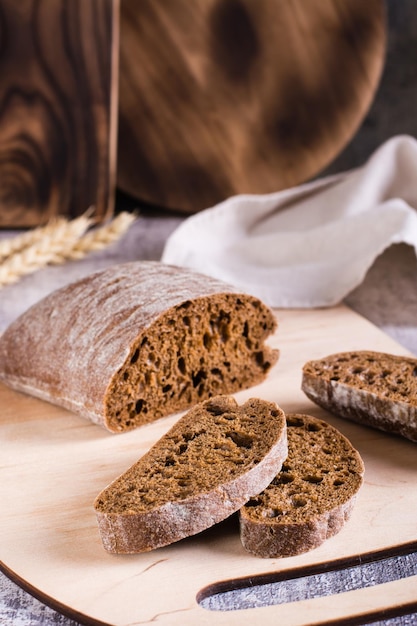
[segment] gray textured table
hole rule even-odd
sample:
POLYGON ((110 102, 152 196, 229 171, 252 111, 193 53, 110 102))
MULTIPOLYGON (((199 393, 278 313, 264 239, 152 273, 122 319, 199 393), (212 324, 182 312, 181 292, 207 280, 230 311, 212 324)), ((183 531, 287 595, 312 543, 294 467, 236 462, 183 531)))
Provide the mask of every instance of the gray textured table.
MULTIPOLYGON (((385 69, 379 89, 372 107, 354 139, 323 174, 338 172, 359 165, 384 141, 394 135, 404 133, 417 137, 417 4, 414 0, 386 0, 388 23, 388 47, 385 69)), ((384 252, 375 262, 363 282, 346 300, 347 304, 417 355, 417 264, 414 251, 405 245, 396 245, 384 252)), ((60 285, 100 268, 119 262, 136 259, 159 259, 166 237, 182 219, 175 216, 160 216, 152 212, 147 214, 134 226, 121 243, 106 253, 98 253, 86 260, 57 268, 48 268, 0 292, 0 331, 18 314, 39 298, 60 285)), ((40 626, 51 625, 74 626, 75 622, 52 610, 30 596, 0 573, 0 623, 6 626, 40 626)), ((400 626, 417 625, 417 613, 373 623, 400 626)), ((252 601, 257 605, 269 602, 275 591, 266 585, 252 601)), ((411 555, 406 566, 416 573, 416 555, 411 555)), ((230 607, 235 597, 220 599, 219 604, 225 603, 230 607)), ((240 605, 248 602, 248 593, 240 596, 240 605)), ((358 572, 352 572, 351 582, 358 572)), ((10 236, 0 232, 0 237, 10 236)))

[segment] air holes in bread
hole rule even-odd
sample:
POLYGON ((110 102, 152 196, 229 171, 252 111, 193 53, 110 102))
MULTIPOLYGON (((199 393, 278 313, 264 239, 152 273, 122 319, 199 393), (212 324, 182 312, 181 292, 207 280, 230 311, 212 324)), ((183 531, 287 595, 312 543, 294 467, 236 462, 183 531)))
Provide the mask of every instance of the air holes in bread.
POLYGON ((231 394, 261 382, 278 357, 278 351, 266 345, 266 339, 276 330, 275 314, 257 298, 236 292, 235 288, 217 280, 186 269, 155 262, 134 262, 114 266, 86 277, 50 294, 13 322, 0 338, 0 380, 20 391, 27 391, 29 379, 32 394, 76 412, 113 432, 121 432, 167 415, 181 411, 203 399, 219 394, 231 394), (135 411, 135 405, 140 398, 145 403, 135 411))
POLYGON ((240 407, 232 397, 221 396, 195 406, 132 467, 102 492, 96 499, 95 506, 104 546, 111 552, 141 552, 165 545, 201 531, 237 511, 248 500, 248 494, 262 491, 277 472, 287 454, 286 423, 284 414, 275 404, 256 399, 249 400, 240 407), (223 414, 229 417, 225 420, 220 419, 223 414))
POLYGON ((324 358, 306 363, 303 368, 302 389, 310 399, 320 406, 341 417, 394 434, 401 435, 417 443, 417 359, 411 357, 370 351, 356 351, 330 355, 324 358))
POLYGON ((364 468, 360 455, 340 432, 329 424, 311 416, 296 414, 287 414, 288 456, 280 471, 265 490, 241 509, 240 514, 241 540, 245 548, 256 556, 270 557, 290 556, 304 552, 320 545, 325 539, 341 529, 351 512, 356 495, 362 483, 364 468))

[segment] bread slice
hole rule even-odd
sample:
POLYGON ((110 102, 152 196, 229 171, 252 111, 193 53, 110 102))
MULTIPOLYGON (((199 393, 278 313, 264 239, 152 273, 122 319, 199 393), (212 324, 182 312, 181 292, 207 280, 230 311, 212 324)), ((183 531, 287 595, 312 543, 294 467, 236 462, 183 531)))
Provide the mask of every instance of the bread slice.
POLYGON ((305 393, 312 401, 339 416, 369 426, 394 434, 400 435, 417 443, 417 359, 372 351, 355 351, 333 354, 322 359, 306 363, 303 369, 302 388, 305 393))
POLYGON ((350 515, 359 489, 363 481, 364 467, 361 457, 348 440, 334 427, 322 420, 303 414, 287 414, 288 456, 281 469, 267 488, 259 495, 248 501, 240 510, 241 541, 246 550, 259 557, 269 558, 293 556, 316 548, 328 538, 339 532, 350 515))
POLYGON ((134 465, 99 494, 94 503, 99 528, 104 548, 111 553, 139 553, 170 544, 188 536, 193 535, 221 521, 236 511, 252 496, 264 489, 279 469, 287 455, 286 421, 284 413, 276 404, 252 398, 240 407, 232 397, 219 396, 196 405, 134 465))
POLYGON ((134 262, 116 266, 89 276, 54 292, 28 310, 8 328, 0 339, 0 380, 17 390, 31 394, 80 414, 114 432, 125 431, 168 414, 183 410, 213 395, 233 393, 261 382, 278 358, 278 351, 267 346, 264 341, 276 329, 276 320, 272 311, 257 298, 237 292, 232 286, 189 270, 154 262, 134 262))

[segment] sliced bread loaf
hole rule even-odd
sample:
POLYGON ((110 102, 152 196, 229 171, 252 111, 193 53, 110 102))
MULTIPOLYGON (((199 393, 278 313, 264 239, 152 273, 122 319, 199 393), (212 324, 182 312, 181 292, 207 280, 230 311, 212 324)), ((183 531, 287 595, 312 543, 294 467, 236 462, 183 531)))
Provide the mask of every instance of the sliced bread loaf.
POLYGON ((348 440, 336 429, 326 422, 308 415, 287 414, 288 456, 279 472, 268 487, 260 494, 247 502, 240 511, 241 541, 246 550, 259 557, 269 558, 293 556, 310 550, 319 546, 328 538, 338 533, 351 513, 357 493, 363 481, 364 466, 361 457, 348 440))
POLYGON ((303 368, 302 389, 312 401, 333 413, 341 417, 394 434, 398 434, 417 443, 417 359, 372 351, 356 351, 333 354, 322 359, 308 362, 303 368))
POLYGON ((164 546, 201 531, 224 519, 236 511, 252 496, 264 489, 278 471, 287 455, 286 421, 284 413, 276 404, 256 399, 249 400, 240 407, 232 397, 219 396, 196 405, 134 465, 99 494, 94 504, 103 545, 107 551, 114 553, 138 553, 164 546))
POLYGON ((278 357, 278 351, 267 346, 264 341, 276 328, 275 315, 259 299, 238 292, 227 284, 192 271, 155 262, 135 262, 121 265, 96 273, 56 291, 35 305, 9 326, 0 339, 0 380, 17 390, 34 395, 78 413, 114 432, 125 431, 168 414, 183 410, 205 398, 224 393, 231 393, 261 382, 278 357))

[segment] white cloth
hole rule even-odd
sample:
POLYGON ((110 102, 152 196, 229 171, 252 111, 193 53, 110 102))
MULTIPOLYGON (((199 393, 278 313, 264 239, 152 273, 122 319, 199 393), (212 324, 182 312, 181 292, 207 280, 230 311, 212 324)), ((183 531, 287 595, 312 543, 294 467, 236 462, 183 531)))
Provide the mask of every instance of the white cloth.
POLYGON ((276 307, 310 307, 329 306, 338 303, 354 288, 361 283, 367 271, 377 256, 393 243, 405 242, 417 248, 417 141, 411 136, 397 136, 384 143, 362 167, 279 192, 262 195, 238 195, 186 219, 167 240, 161 260, 166 263, 189 267, 224 280, 276 307))

